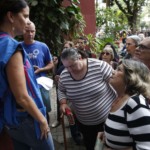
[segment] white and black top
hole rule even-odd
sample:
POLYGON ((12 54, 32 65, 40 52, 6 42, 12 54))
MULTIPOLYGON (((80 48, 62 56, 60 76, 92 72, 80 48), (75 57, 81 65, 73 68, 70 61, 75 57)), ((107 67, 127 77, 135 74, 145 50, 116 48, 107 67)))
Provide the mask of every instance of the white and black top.
POLYGON ((105 124, 105 129, 106 143, 109 147, 120 150, 121 149, 129 147, 134 145, 136 150, 150 150, 150 111, 148 103, 142 95, 138 96, 139 95, 134 95, 127 100, 120 109, 114 112, 110 112, 105 124))
POLYGON ((59 100, 66 99, 72 102, 72 106, 79 121, 84 124, 87 125, 96 125, 101 123, 105 121, 107 117, 110 110, 111 105, 116 96, 115 92, 112 89, 108 83, 108 80, 112 73, 112 67, 108 64, 106 62, 95 59, 89 58, 87 60, 88 67, 87 72, 84 78, 80 80, 74 80, 66 68, 61 74, 59 83, 58 88, 58 94, 59 100))

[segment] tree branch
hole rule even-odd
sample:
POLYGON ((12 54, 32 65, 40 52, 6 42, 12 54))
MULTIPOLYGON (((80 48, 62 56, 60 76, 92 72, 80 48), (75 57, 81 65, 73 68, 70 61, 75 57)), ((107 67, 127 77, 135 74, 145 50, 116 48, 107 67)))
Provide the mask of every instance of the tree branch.
POLYGON ((120 1, 116 0, 115 1, 119 9, 125 14, 128 13, 126 11, 119 2, 120 1))

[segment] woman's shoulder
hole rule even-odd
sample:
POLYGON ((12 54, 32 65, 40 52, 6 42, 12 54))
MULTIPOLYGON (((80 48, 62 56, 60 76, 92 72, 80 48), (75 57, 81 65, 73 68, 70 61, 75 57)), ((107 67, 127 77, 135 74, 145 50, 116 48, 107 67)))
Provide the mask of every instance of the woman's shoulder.
POLYGON ((65 78, 69 76, 70 76, 70 74, 66 68, 64 68, 60 74, 60 78, 65 78))
POLYGON ((9 43, 9 47, 11 45, 16 45, 17 46, 21 43, 19 42, 15 39, 9 36, 9 35, 7 36, 6 36, 2 38, 1 37, 1 41, 5 41, 1 44, 5 44, 9 43))
POLYGON ((137 106, 138 104, 147 105, 148 103, 147 98, 146 98, 141 94, 136 94, 130 97, 130 99, 129 104, 132 105, 135 103, 137 106))
POLYGON ((12 38, 8 36, 5 37, 0 39, 1 48, 2 47, 4 48, 2 49, 1 49, 0 54, 4 54, 6 55, 1 55, 4 57, 0 59, 6 60, 5 61, 6 63, 16 50, 19 45, 19 42, 12 38))
POLYGON ((88 62, 89 62, 93 63, 91 62, 95 63, 99 63, 101 61, 99 59, 93 58, 87 58, 88 62))
POLYGON ((136 95, 131 96, 128 101, 126 105, 126 109, 127 107, 128 111, 131 111, 140 108, 138 107, 143 107, 149 109, 149 106, 148 101, 144 96, 140 94, 141 95, 136 94, 136 95))

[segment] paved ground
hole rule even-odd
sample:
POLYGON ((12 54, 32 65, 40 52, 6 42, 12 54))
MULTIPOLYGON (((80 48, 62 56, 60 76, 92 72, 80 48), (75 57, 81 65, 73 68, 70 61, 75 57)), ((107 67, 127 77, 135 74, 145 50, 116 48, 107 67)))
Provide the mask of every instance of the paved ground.
MULTIPOLYGON (((55 149, 56 150, 84 150, 86 149, 82 146, 79 146, 75 144, 75 143, 71 137, 70 130, 68 126, 67 128, 68 124, 68 121, 66 117, 64 118, 65 122, 65 130, 67 142, 67 149, 65 149, 64 145, 64 141, 63 134, 62 125, 58 126, 59 127, 53 128, 51 126, 51 131, 53 139, 54 139, 55 149)), ((51 98, 52 112, 50 112, 50 124, 51 124, 56 120, 57 116, 56 109, 57 111, 56 98, 56 93, 55 86, 54 86, 51 91, 51 98)))

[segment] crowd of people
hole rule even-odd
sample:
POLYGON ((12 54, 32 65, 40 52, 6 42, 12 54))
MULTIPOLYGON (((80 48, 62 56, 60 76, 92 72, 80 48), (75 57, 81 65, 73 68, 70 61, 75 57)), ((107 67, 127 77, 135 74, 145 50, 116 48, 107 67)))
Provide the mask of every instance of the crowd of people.
POLYGON ((123 47, 121 51, 126 53, 120 56, 115 46, 111 43, 106 43, 97 58, 87 46, 87 39, 83 37, 78 38, 75 44, 73 41, 65 41, 60 56, 52 56, 49 48, 45 43, 35 40, 36 29, 35 25, 29 18, 30 8, 25 0, 0 0, 0 7, 0 84, 0 149, 4 150, 54 150, 55 148, 50 130, 50 126, 54 128, 60 125, 60 119, 61 113, 66 114, 66 110, 70 110, 75 122, 70 128, 71 134, 76 144, 84 144, 86 150, 94 150, 97 137, 104 145, 104 150, 150 150, 150 110, 149 106, 150 100, 150 38, 140 35, 130 34, 123 37, 122 41, 123 47), (52 71, 56 86, 57 104, 57 121, 50 124, 49 112, 51 111, 51 99, 50 91, 42 85, 37 82, 37 78, 46 77, 49 71, 52 71), (14 38, 19 35, 23 35, 23 41, 18 41, 14 38), (10 144, 9 149, 4 145, 5 141, 10 144))

